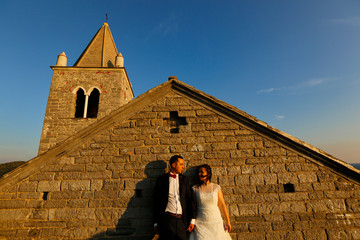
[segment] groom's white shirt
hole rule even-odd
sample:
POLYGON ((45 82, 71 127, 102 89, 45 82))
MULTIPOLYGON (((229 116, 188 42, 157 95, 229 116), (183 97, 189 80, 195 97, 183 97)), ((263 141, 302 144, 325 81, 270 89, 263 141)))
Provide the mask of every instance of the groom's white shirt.
MULTIPOLYGON (((179 182, 179 174, 173 174, 171 171, 170 173, 177 176, 174 178, 169 176, 169 189, 168 202, 165 212, 170 212, 174 214, 182 214, 182 209, 180 201, 179 182)), ((195 224, 195 219, 191 219, 191 224, 195 224)), ((155 228, 158 224, 159 223, 154 223, 155 228)))
MULTIPOLYGON (((165 212, 169 212, 175 214, 182 214, 182 209, 180 201, 179 182, 179 176, 177 173, 176 176, 176 178, 169 176, 169 189, 168 202, 165 212)), ((175 175, 176 174, 171 173, 171 174, 175 175)))

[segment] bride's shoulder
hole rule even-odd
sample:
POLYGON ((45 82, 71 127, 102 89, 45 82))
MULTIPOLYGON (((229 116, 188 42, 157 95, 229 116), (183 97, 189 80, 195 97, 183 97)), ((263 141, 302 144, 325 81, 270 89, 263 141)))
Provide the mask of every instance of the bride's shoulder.
POLYGON ((213 183, 212 184, 212 188, 214 192, 216 190, 217 191, 221 188, 220 185, 213 183))

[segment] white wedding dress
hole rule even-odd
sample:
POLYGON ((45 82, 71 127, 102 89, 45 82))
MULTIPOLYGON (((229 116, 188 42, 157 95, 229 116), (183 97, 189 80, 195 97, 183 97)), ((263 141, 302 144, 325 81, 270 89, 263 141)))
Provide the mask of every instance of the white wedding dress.
POLYGON ((207 186, 194 186, 193 189, 196 195, 197 205, 197 212, 196 216, 195 229, 191 232, 189 240, 231 240, 230 234, 225 231, 224 224, 218 204, 218 193, 220 186, 216 184, 211 183, 207 186))

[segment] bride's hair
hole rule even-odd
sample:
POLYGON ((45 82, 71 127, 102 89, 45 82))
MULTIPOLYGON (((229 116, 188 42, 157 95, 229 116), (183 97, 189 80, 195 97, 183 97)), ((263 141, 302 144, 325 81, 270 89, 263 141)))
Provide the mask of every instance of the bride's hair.
MULTIPOLYGON (((197 172, 198 176, 199 174, 200 168, 205 168, 207 173, 207 178, 211 183, 212 172, 211 168, 208 164, 204 164, 199 166, 198 165, 197 172)), ((199 185, 203 184, 202 183, 199 179, 199 185)))

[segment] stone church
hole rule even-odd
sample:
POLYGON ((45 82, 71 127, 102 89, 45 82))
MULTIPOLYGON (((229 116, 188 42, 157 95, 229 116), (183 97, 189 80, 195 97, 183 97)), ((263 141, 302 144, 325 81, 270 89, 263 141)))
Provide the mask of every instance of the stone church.
POLYGON ((65 52, 59 55, 56 65, 52 66, 53 74, 39 149, 39 155, 0 179, 0 239, 153 239, 152 197, 155 178, 168 169, 167 162, 172 155, 181 154, 186 162, 186 175, 193 179, 195 166, 206 163, 213 167, 213 181, 222 187, 233 228, 231 234, 234 239, 314 239, 318 240, 360 239, 360 171, 316 148, 275 128, 220 100, 171 77, 162 84, 135 98, 124 65, 124 59, 117 49, 107 23, 105 23, 95 35, 74 65, 68 67, 65 52))

